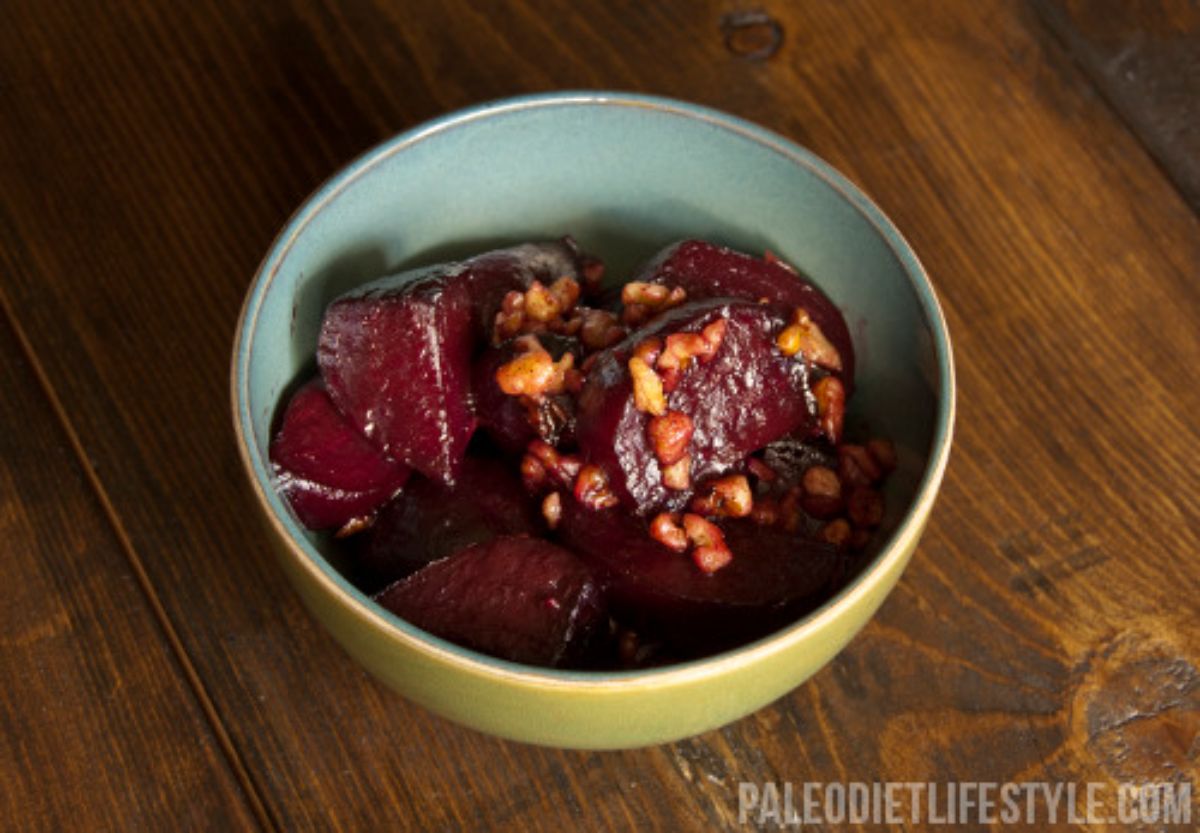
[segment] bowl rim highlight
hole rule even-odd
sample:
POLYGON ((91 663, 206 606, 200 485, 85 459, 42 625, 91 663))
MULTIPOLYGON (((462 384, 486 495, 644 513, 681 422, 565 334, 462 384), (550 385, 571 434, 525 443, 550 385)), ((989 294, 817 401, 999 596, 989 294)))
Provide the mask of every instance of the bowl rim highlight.
POLYGON ((716 109, 662 97, 611 91, 564 91, 507 98, 467 107, 430 120, 375 145, 337 171, 302 202, 273 240, 248 289, 237 322, 230 381, 233 424, 240 458, 256 497, 272 528, 301 567, 366 626, 390 635, 410 648, 470 674, 541 687, 615 692, 645 687, 665 687, 732 672, 789 649, 825 628, 883 581, 892 562, 899 561, 921 533, 944 475, 952 442, 956 392, 952 349, 945 317, 925 269, 902 234, 867 195, 842 174, 807 149, 770 130, 716 109), (796 621, 753 642, 716 655, 655 668, 611 671, 562 670, 524 665, 481 654, 425 632, 382 608, 342 577, 308 539, 272 488, 269 469, 254 447, 248 372, 261 308, 288 251, 307 225, 336 197, 381 162, 421 142, 481 120, 547 107, 635 107, 699 122, 755 142, 802 167, 833 189, 875 229, 901 264, 933 337, 938 373, 935 427, 923 476, 901 522, 854 579, 818 607, 796 621))

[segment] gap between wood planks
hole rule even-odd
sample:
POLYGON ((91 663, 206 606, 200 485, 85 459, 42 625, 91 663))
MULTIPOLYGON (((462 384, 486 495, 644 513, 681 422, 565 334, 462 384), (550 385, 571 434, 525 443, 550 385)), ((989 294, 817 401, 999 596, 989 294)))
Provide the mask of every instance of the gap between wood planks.
POLYGON ((0 286, 0 308, 41 388, 70 444, 72 451, 120 544, 121 549, 130 566, 169 647, 197 701, 259 825, 266 831, 281 831, 280 827, 263 799, 261 791, 241 757, 206 687, 176 630, 107 492, 90 462, 79 436, 24 330, 16 317, 6 292, 0 286))

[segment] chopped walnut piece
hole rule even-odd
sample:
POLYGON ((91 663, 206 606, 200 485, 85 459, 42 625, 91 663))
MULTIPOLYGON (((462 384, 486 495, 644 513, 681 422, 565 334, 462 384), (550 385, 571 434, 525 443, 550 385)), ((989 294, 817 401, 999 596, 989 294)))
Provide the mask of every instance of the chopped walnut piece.
POLYGON ((571 335, 580 329, 583 322, 578 316, 569 316, 581 295, 581 288, 576 280, 568 276, 557 279, 549 288, 535 279, 525 292, 510 291, 503 298, 500 311, 496 315, 493 330, 493 343, 497 344, 522 333, 534 333, 548 330, 571 335))
POLYGON ((747 462, 747 467, 750 473, 763 483, 773 483, 778 477, 776 471, 760 458, 754 457, 750 457, 747 462))
POLYGON ((833 371, 839 371, 843 368, 840 354, 803 307, 797 307, 794 311, 792 320, 780 333, 776 341, 778 348, 787 356, 793 356, 799 353, 809 362, 833 371))
POLYGON ((884 513, 884 503, 882 494, 876 490, 865 486, 859 486, 849 493, 846 503, 847 515, 856 527, 867 528, 874 528, 882 522, 884 513))
POLYGON ((604 509, 614 506, 618 503, 618 497, 611 491, 608 478, 603 469, 593 464, 587 464, 580 469, 574 485, 574 496, 582 504, 589 509, 594 510, 604 509))
POLYGON ((561 488, 572 489, 581 469, 581 462, 573 455, 560 453, 556 448, 541 440, 534 440, 528 445, 520 467, 523 481, 529 490, 536 493, 552 483, 561 488))
POLYGON ((598 294, 606 271, 604 263, 599 259, 589 256, 584 256, 581 271, 585 288, 590 296, 598 294))
POLYGON ((819 539, 833 545, 839 549, 845 549, 848 545, 853 531, 848 521, 843 518, 837 518, 823 525, 817 533, 819 539))
POLYGON ((842 492, 841 483, 836 473, 830 468, 823 466, 812 466, 803 473, 801 483, 804 493, 802 505, 806 512, 816 518, 828 518, 838 514, 842 507, 842 492))
POLYGON ((628 365, 632 380, 635 406, 639 411, 657 416, 663 415, 666 411, 666 400, 661 379, 655 371, 641 359, 635 356, 629 360, 628 365))
POLYGON ((345 522, 337 531, 333 537, 340 539, 348 537, 368 529, 374 524, 375 518, 374 513, 365 515, 354 517, 345 522))
POLYGON ((664 285, 639 282, 629 282, 622 287, 621 299, 624 307, 621 318, 624 323, 633 326, 639 325, 660 312, 683 303, 687 299, 686 291, 680 287, 671 287, 664 285))
POLYGON ((547 396, 562 393, 565 388, 565 374, 573 367, 574 355, 566 352, 558 362, 538 343, 535 336, 529 336, 531 343, 521 345, 526 351, 497 369, 495 376, 498 386, 506 395, 526 397, 536 403, 547 396))
POLYGON ((817 402, 819 426, 821 430, 831 443, 836 444, 841 440, 845 413, 845 389, 840 380, 832 376, 828 376, 819 380, 813 387, 813 394, 817 402))
POLYGON ((771 497, 763 497, 754 501, 753 507, 750 516, 752 521, 759 525, 768 526, 774 525, 778 522, 780 515, 780 507, 778 501, 771 497))
POLYGON ((847 443, 837 446, 839 476, 846 487, 869 486, 881 480, 883 473, 875 459, 866 448, 860 445, 847 443))
POLYGON ((664 486, 672 490, 681 491, 687 490, 691 484, 690 474, 691 464, 691 456, 685 455, 677 461, 662 468, 662 482, 664 486))
POLYGON ((664 415, 651 418, 647 426, 647 435, 658 461, 665 466, 678 462, 685 454, 694 430, 693 420, 685 414, 677 411, 667 411, 664 415))
POLYGON ((579 336, 585 348, 590 351, 597 351, 613 345, 622 340, 628 332, 619 322, 616 315, 608 311, 586 308, 580 309, 581 325, 579 332, 579 336))
POLYGON ((663 349, 663 344, 662 340, 656 337, 649 337, 639 343, 634 349, 633 356, 639 358, 649 366, 653 368, 663 349))
POLYGON ((878 465, 883 477, 895 470, 897 463, 897 456, 894 444, 890 440, 878 438, 867 441, 866 448, 871 457, 878 465))
POLYGON ((692 557, 697 566, 706 573, 711 574, 732 562, 732 554, 719 527, 699 515, 689 513, 683 515, 683 525, 688 539, 693 545, 692 557))
POLYGON ((680 524, 680 515, 671 513, 660 513, 650 523, 650 537, 673 551, 681 553, 687 550, 688 540, 685 530, 680 524))
POLYGON ((546 495, 542 502, 541 508, 543 516, 548 526, 552 530, 556 528, 561 518, 562 512, 562 504, 561 495, 557 490, 546 495))
POLYGON ((754 504, 752 492, 745 475, 737 474, 724 477, 709 484, 705 493, 694 498, 690 508, 696 513, 712 516, 741 518, 751 514, 754 504))

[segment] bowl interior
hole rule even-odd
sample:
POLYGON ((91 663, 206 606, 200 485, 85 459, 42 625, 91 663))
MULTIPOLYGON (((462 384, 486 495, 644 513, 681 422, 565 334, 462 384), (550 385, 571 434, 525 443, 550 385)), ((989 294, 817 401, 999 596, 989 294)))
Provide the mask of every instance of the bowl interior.
POLYGON ((465 256, 503 245, 571 233, 585 249, 606 259, 611 280, 625 280, 636 265, 668 243, 684 237, 702 237, 753 253, 770 249, 812 277, 845 312, 859 357, 857 387, 850 413, 851 431, 893 438, 900 453, 900 466, 885 490, 889 510, 877 549, 903 519, 926 475, 932 449, 948 440, 949 360, 936 303, 916 261, 894 229, 862 193, 811 154, 762 129, 709 110, 655 99, 587 94, 520 99, 451 116, 375 148, 329 182, 303 206, 277 240, 248 299, 235 364, 237 411, 255 474, 284 527, 324 571, 335 574, 320 538, 302 529, 269 486, 268 436, 281 395, 303 370, 311 369, 324 305, 345 290, 396 269, 465 256))

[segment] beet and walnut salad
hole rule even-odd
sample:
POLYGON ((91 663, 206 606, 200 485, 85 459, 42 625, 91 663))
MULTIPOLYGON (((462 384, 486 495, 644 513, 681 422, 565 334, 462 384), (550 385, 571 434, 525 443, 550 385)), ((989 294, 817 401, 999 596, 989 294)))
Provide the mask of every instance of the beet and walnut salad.
POLYGON ((324 312, 317 355, 319 375, 296 389, 284 406, 269 450, 278 489, 305 527, 327 531, 345 575, 389 611, 437 636, 493 656, 534 665, 598 669, 657 665, 717 652, 766 634, 825 601, 844 583, 885 512, 879 485, 896 463, 893 446, 885 440, 844 441, 843 422, 854 379, 854 353, 845 320, 830 300, 793 268, 770 253, 760 259, 696 239, 669 246, 618 289, 603 288, 604 265, 568 239, 534 243, 381 278, 333 301, 324 312))

